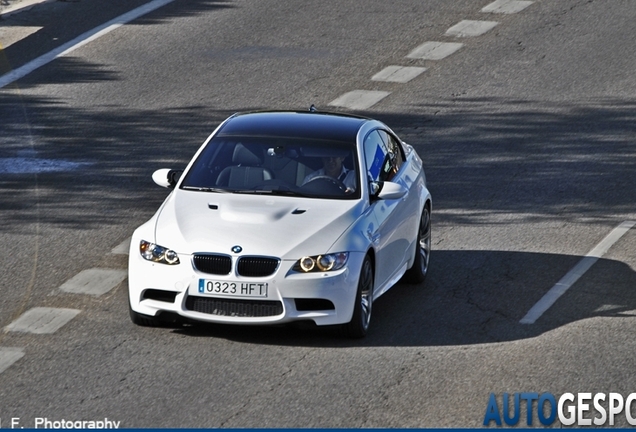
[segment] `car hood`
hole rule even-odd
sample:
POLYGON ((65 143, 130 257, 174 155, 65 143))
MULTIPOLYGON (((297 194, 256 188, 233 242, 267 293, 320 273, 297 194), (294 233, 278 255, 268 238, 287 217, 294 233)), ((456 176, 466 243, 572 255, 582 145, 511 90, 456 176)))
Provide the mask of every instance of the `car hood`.
POLYGON ((256 255, 273 256, 285 259, 297 259, 301 256, 328 253, 333 243, 358 219, 363 207, 360 200, 331 200, 259 195, 247 195, 176 190, 168 198, 156 216, 156 243, 174 250, 178 253, 189 254, 200 252, 211 252, 232 255, 232 248, 239 245, 242 249, 241 255, 256 255))

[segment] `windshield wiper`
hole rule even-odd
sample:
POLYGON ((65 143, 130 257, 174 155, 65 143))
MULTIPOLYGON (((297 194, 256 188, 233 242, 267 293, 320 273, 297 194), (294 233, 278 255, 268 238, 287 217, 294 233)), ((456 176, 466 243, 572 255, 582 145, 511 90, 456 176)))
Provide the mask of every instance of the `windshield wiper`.
POLYGON ((241 194, 267 195, 287 196, 310 197, 302 193, 290 190, 281 190, 275 189, 269 190, 237 190, 231 191, 232 193, 241 194))
POLYGON ((273 189, 272 194, 282 196, 289 196, 306 197, 310 197, 310 195, 307 195, 300 192, 288 190, 274 190, 273 189))
POLYGON ((208 187, 187 186, 182 186, 182 189, 187 190, 199 191, 204 192, 227 193, 230 192, 224 189, 223 189, 208 187))
POLYGON ((236 194, 243 194, 268 195, 272 194, 272 190, 232 190, 229 192, 236 194))

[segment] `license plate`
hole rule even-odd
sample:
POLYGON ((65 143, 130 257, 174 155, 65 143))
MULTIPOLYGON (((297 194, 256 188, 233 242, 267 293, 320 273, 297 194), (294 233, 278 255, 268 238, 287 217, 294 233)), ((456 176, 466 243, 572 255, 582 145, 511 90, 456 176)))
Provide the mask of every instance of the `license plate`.
POLYGON ((198 293, 216 296, 242 297, 255 298, 265 298, 268 294, 268 283, 250 282, 223 281, 199 279, 198 293))

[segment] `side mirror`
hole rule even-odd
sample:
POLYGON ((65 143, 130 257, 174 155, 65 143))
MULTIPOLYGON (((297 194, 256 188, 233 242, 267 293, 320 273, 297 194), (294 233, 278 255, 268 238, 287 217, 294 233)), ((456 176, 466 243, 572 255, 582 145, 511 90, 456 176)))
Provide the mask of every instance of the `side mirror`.
POLYGON ((403 186, 397 183, 387 181, 383 182, 370 182, 370 191, 373 198, 386 200, 399 199, 404 197, 408 193, 407 189, 403 186))
POLYGON ((155 183, 160 186, 171 189, 174 188, 183 172, 182 170, 176 170, 164 168, 156 171, 152 174, 152 178, 155 183))

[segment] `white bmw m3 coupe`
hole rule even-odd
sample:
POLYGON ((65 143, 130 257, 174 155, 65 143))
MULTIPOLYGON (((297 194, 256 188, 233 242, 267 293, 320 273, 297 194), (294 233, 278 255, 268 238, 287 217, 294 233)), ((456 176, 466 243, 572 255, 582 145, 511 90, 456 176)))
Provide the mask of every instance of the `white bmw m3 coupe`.
POLYGON ((160 169, 153 174, 154 182, 172 190, 154 216, 133 233, 129 258, 129 303, 131 320, 137 325, 155 325, 168 318, 231 324, 276 324, 307 320, 318 325, 341 325, 348 337, 365 337, 369 328, 373 302, 403 278, 412 283, 422 283, 428 271, 431 243, 431 199, 420 157, 411 146, 401 141, 385 124, 368 118, 311 110, 307 112, 259 112, 231 115, 208 137, 184 170, 160 169))

